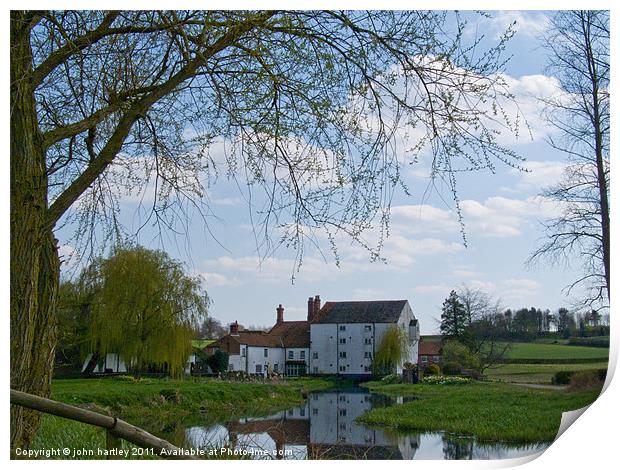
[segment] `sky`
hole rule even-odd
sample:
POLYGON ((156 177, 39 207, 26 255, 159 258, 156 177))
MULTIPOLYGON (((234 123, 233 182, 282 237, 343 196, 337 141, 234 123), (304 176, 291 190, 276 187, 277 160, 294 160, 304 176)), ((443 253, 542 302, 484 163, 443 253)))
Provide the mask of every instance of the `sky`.
MULTIPOLYGON (((467 243, 465 247, 450 191, 439 182, 430 187, 429 169, 425 161, 403 168, 403 175, 411 195, 396 194, 392 203, 389 238, 385 241, 382 253, 387 262, 371 262, 369 254, 345 239, 338 242, 339 266, 329 252, 306 251, 299 272, 295 268, 295 251, 282 246, 265 258, 257 256, 257 241, 252 230, 250 215, 257 215, 234 183, 222 176, 208 187, 208 204, 213 216, 208 217, 208 228, 198 216, 187 222, 187 235, 160 239, 151 228, 140 231, 136 241, 147 247, 166 249, 171 255, 187 264, 188 271, 204 277, 204 286, 211 299, 210 315, 226 324, 237 321, 243 325, 267 326, 275 323, 276 307, 281 303, 285 308, 285 320, 305 320, 307 297, 319 295, 323 301, 407 299, 420 322, 422 334, 432 334, 438 331, 442 303, 452 290, 465 286, 483 290, 499 299, 506 308, 534 307, 554 309, 571 303, 563 290, 578 274, 578 263, 570 266, 528 268, 525 263, 542 235, 541 221, 556 214, 557 208, 538 196, 544 188, 554 184, 561 175, 566 157, 550 148, 545 139, 555 132, 541 117, 542 107, 537 97, 550 97, 558 92, 557 81, 545 72, 545 53, 538 38, 548 25, 548 14, 539 11, 517 12, 492 12, 492 18, 478 19, 471 24, 467 34, 484 34, 489 40, 499 36, 512 21, 516 21, 516 36, 510 41, 507 53, 512 56, 506 67, 506 79, 532 132, 521 132, 518 140, 512 135, 502 135, 501 141, 526 159, 527 173, 498 163, 495 174, 488 172, 466 173, 456 179, 467 243)), ((134 230, 141 225, 140 207, 149 200, 133 195, 122 199, 122 217, 134 230)), ((68 225, 58 232, 66 273, 72 268, 71 255, 74 249, 69 240, 75 227, 68 225)))

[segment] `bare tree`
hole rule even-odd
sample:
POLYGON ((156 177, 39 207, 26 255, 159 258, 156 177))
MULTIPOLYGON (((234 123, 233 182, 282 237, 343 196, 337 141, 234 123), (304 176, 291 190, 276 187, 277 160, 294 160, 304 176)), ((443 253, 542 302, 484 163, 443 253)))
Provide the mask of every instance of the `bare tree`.
POLYGON ((566 288, 569 295, 576 285, 586 286, 587 294, 580 307, 589 309, 595 305, 606 305, 609 300, 610 276, 609 156, 609 72, 609 11, 564 11, 556 14, 546 38, 546 46, 549 53, 549 70, 558 78, 562 92, 557 98, 547 101, 548 119, 559 131, 559 137, 549 139, 550 146, 568 154, 568 165, 560 182, 544 191, 544 196, 558 203, 562 214, 545 222, 546 236, 530 257, 529 264, 544 258, 554 263, 567 262, 576 257, 582 261, 582 275, 566 288))
POLYGON ((463 341, 469 348, 472 353, 476 355, 480 362, 480 368, 481 372, 499 363, 505 358, 511 347, 510 343, 505 341, 505 337, 503 308, 500 300, 479 289, 474 289, 464 285, 458 291, 458 299, 463 304, 469 320, 463 336, 463 341))
MULTIPOLYGON (((55 341, 55 309, 60 267, 55 230, 69 223, 87 251, 128 236, 118 217, 120 196, 137 188, 153 188, 147 221, 166 233, 182 232, 194 210, 205 218, 210 214, 205 185, 220 174, 238 180, 239 187, 260 189, 257 224, 268 241, 277 226, 282 241, 295 247, 301 259, 305 240, 312 240, 316 230, 325 230, 331 240, 344 233, 366 247, 362 232, 377 223, 385 234, 393 190, 402 184, 399 169, 406 156, 412 163, 423 150, 433 154, 433 173, 445 177, 453 189, 456 169, 492 169, 497 161, 517 166, 520 158, 497 143, 498 129, 518 127, 501 108, 512 97, 502 78, 503 50, 510 31, 490 50, 477 55, 479 42, 463 44, 463 24, 458 15, 452 21, 443 12, 219 11, 12 11, 10 36, 11 176, 11 387, 39 395, 49 395, 55 341), (224 163, 210 154, 217 141, 228 147, 224 163), (402 128, 416 135, 407 154, 398 145, 406 136, 402 128)), ((38 426, 38 414, 11 407, 11 446, 27 446, 38 426)))

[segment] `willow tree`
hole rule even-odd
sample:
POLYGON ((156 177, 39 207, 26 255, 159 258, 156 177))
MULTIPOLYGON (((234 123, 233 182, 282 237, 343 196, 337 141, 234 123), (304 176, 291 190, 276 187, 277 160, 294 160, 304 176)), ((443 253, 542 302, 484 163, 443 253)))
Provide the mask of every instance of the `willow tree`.
POLYGON ((194 336, 194 325, 207 316, 208 297, 201 287, 201 279, 186 274, 181 263, 170 258, 165 252, 152 250, 141 247, 117 248, 109 258, 96 260, 79 276, 82 291, 90 293, 90 329, 89 333, 90 349, 95 357, 117 352, 125 362, 138 371, 149 365, 164 366, 174 375, 183 370, 192 348, 191 341, 194 336))
POLYGON ((372 366, 375 373, 379 373, 392 372, 397 366, 402 366, 410 356, 411 346, 409 336, 405 329, 397 325, 392 325, 386 330, 376 351, 373 360, 372 366))
MULTIPOLYGON (((512 98, 502 78, 503 50, 510 31, 490 50, 482 51, 478 41, 466 45, 460 16, 434 11, 355 11, 12 11, 10 36, 11 188, 11 387, 44 396, 49 392, 55 337, 54 317, 60 265, 55 231, 62 225, 76 234, 75 246, 84 253, 128 235, 118 218, 119 198, 136 188, 151 188, 149 223, 172 232, 181 230, 191 214, 209 215, 204 185, 219 175, 236 179, 238 186, 263 195, 252 199, 253 220, 268 238, 274 225, 282 228, 280 241, 292 244, 302 255, 304 245, 323 229, 332 240, 345 233, 366 247, 362 232, 375 224, 385 234, 393 192, 400 184, 400 166, 423 155, 432 161, 432 174, 444 176, 453 188, 455 170, 492 169, 497 162, 519 164, 515 155, 498 144, 497 135, 504 128, 513 126, 501 108, 512 98), (217 142, 227 150, 224 156, 212 154, 217 142)), ((37 427, 37 416, 15 406, 11 410, 11 446, 26 446, 37 427)))

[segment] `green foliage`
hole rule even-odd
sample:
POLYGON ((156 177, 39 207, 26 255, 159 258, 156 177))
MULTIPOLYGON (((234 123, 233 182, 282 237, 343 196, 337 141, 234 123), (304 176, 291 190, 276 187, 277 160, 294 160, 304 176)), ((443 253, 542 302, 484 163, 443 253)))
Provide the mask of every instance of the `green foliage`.
POLYGON ((458 297, 457 293, 453 290, 443 304, 442 309, 440 331, 442 336, 450 338, 459 338, 463 335, 468 323, 468 316, 465 307, 458 297))
POLYGON ((480 364, 478 357, 470 351, 468 347, 458 341, 452 340, 445 342, 442 348, 442 356, 444 363, 444 372, 446 372, 446 367, 452 367, 457 364, 459 368, 479 370, 480 364))
POLYGON ((424 384, 412 385, 383 385, 378 381, 367 384, 368 388, 374 392, 405 396, 409 395, 419 398, 400 405, 374 409, 357 419, 361 422, 376 426, 387 426, 398 430, 409 431, 417 430, 426 432, 434 430, 462 435, 472 435, 481 440, 523 442, 552 441, 556 436, 563 412, 580 408, 592 403, 599 394, 599 390, 571 393, 553 390, 537 390, 508 384, 472 382, 466 386, 429 386, 424 384))
POLYGON ((569 383, 571 378, 575 373, 575 371, 568 371, 562 370, 564 371, 560 371, 556 372, 552 380, 552 383, 556 385, 565 385, 569 383))
POLYGON ((457 375, 461 374, 462 370, 462 366, 459 363, 455 362, 444 362, 442 365, 442 372, 447 375, 457 375))
POLYGON ((398 374, 388 374, 381 379, 381 382, 385 384, 397 384, 402 382, 402 377, 398 374))
POLYGON ((193 325, 207 315, 208 297, 201 287, 201 278, 186 275, 182 264, 172 259, 164 251, 156 251, 137 246, 133 247, 118 247, 108 259, 97 259, 80 275, 80 287, 90 300, 91 321, 89 334, 91 351, 97 350, 102 354, 109 352, 119 353, 126 363, 130 363, 139 369, 145 365, 161 367, 176 375, 183 370, 188 356, 191 352, 191 342, 194 333, 193 325))
POLYGON ((409 356, 410 346, 408 334, 406 330, 397 325, 393 325, 386 330, 373 359, 373 369, 375 373, 379 374, 393 371, 397 366, 402 365, 403 361, 409 356))
POLYGON ((431 375, 431 376, 440 374, 440 369, 439 365, 435 364, 430 364, 432 365, 427 366, 424 372, 425 372, 426 375, 431 375))
POLYGON ((213 373, 224 373, 228 370, 229 354, 226 352, 218 349, 212 355, 207 358, 207 364, 211 369, 213 373))

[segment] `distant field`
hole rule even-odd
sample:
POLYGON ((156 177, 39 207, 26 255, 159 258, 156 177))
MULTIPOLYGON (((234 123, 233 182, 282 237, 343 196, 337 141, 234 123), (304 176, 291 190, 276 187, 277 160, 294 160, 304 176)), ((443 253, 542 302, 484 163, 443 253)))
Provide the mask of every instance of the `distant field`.
POLYGON ((597 359, 606 360, 608 356, 608 348, 597 348, 582 346, 573 346, 558 344, 530 343, 512 343, 512 346, 507 355, 507 359, 520 360, 522 359, 527 360, 535 359, 552 360, 589 359, 587 360, 597 359))
POLYGON ((534 383, 540 383, 549 384, 554 374, 560 371, 574 371, 594 369, 602 369, 607 368, 608 364, 605 360, 605 362, 588 363, 548 364, 502 364, 486 370, 485 374, 488 378, 505 382, 534 383))

